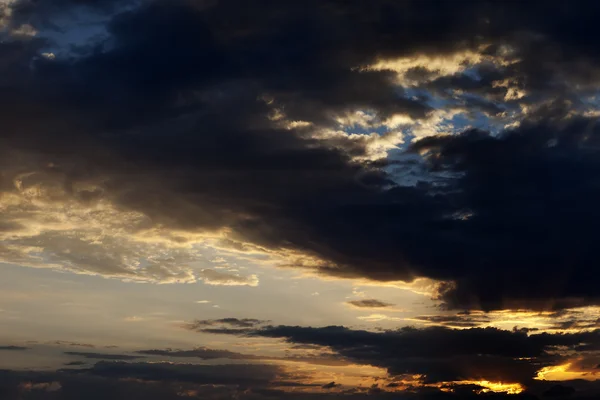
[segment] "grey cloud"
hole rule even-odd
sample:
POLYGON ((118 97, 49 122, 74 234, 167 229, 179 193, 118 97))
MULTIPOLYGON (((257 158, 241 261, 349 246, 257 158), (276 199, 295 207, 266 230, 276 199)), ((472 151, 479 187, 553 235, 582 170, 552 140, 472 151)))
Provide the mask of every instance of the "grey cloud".
MULTIPOLYGON (((173 349, 154 349, 137 351, 138 354, 142 354, 148 356, 175 358, 196 358, 206 360, 220 359, 241 360, 285 361, 290 362, 298 362, 316 365, 331 366, 344 366, 350 363, 346 358, 331 354, 325 353, 316 353, 308 352, 305 354, 298 354, 283 356, 269 356, 239 353, 227 350, 217 349, 212 349, 204 347, 199 347, 191 350, 173 349)), ((215 333, 210 330, 202 330, 202 332, 215 333)), ((227 330, 226 333, 230 333, 234 330, 227 330)), ((241 333, 239 328, 235 332, 241 333)))
POLYGON ((159 356, 174 357, 193 358, 208 359, 206 360, 223 358, 228 359, 238 359, 242 360, 245 359, 249 360, 256 359, 263 359, 264 357, 249 354, 245 354, 234 352, 227 350, 221 350, 211 349, 204 347, 200 347, 191 350, 169 349, 155 349, 138 351, 137 353, 146 355, 159 356))
POLYGON ((72 342, 70 341, 59 340, 55 341, 49 343, 61 346, 67 345, 65 346, 80 347, 93 348, 96 346, 95 345, 87 343, 72 342))
POLYGON ((0 346, 0 351, 24 351, 29 349, 29 347, 19 346, 12 345, 9 345, 5 346, 0 346))
POLYGON ((362 300, 356 300, 348 301, 347 303, 355 307, 360 308, 381 308, 393 306, 393 304, 384 302, 376 299, 364 299, 362 300))
POLYGON ((97 353, 93 352, 82 352, 68 351, 63 354, 74 356, 82 357, 88 359, 92 359, 115 360, 132 360, 136 359, 145 358, 144 356, 131 355, 123 354, 97 353))
POLYGON ((263 324, 271 322, 267 320, 262 320, 250 318, 244 318, 240 319, 236 318, 220 318, 222 319, 200 320, 196 320, 190 324, 189 329, 196 329, 211 326, 227 326, 235 328, 249 328, 256 327, 263 324))
POLYGON ((63 364, 66 366, 80 366, 85 365, 88 363, 81 361, 73 361, 63 364))

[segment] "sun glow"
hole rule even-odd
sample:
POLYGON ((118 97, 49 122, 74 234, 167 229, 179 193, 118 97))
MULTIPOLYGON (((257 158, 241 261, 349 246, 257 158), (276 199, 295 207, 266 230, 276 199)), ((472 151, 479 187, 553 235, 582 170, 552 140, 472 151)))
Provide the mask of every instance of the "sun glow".
POLYGON ((518 383, 512 383, 494 382, 485 380, 473 381, 468 380, 466 381, 459 381, 451 383, 457 385, 477 385, 483 388, 477 391, 478 394, 494 392, 495 393, 518 394, 524 391, 524 387, 518 383))
POLYGON ((571 370, 574 363, 570 362, 568 363, 562 364, 554 366, 550 366, 541 368, 534 379, 539 380, 560 381, 564 381, 578 379, 593 381, 599 379, 595 372, 571 370))

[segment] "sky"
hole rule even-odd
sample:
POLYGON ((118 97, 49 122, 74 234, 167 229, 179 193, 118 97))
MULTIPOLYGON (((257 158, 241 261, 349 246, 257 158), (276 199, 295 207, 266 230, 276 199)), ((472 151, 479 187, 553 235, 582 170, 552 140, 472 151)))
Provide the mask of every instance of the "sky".
POLYGON ((331 399, 449 399, 579 400, 600 398, 600 278, 597 233, 600 222, 600 33, 596 29, 600 6, 591 1, 293 0, 0 0, 0 400, 331 399))

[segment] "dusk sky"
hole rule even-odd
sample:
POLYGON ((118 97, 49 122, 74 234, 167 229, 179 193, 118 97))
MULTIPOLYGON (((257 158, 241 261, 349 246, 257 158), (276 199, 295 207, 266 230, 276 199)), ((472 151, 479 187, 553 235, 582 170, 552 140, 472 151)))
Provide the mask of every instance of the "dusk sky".
POLYGON ((251 400, 404 399, 411 400, 506 399, 600 399, 600 1, 269 0, 0 0, 0 400, 251 400))

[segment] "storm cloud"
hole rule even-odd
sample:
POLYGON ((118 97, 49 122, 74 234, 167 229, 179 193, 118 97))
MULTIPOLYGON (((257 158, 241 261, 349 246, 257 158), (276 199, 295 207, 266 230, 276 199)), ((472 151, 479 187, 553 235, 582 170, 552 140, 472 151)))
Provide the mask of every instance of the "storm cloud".
POLYGON ((524 5, 484 2, 301 1, 267 2, 250 6, 235 0, 213 2, 151 1, 119 8, 112 2, 61 2, 61 8, 42 2, 17 1, 3 17, 7 39, 0 44, 3 129, 0 138, 3 208, 0 224, 0 258, 5 262, 132 280, 256 286, 258 279, 191 267, 198 255, 192 244, 210 242, 213 246, 260 251, 281 260, 280 265, 327 276, 378 281, 410 281, 421 276, 440 281, 438 297, 449 308, 489 309, 514 308, 551 309, 600 303, 593 266, 599 261, 593 240, 598 221, 598 134, 595 97, 600 79, 594 20, 598 6, 590 3, 530 2, 524 5), (102 34, 87 43, 61 48, 51 33, 52 21, 76 7, 106 19, 102 34), (116 233, 106 238, 105 227, 116 233))

